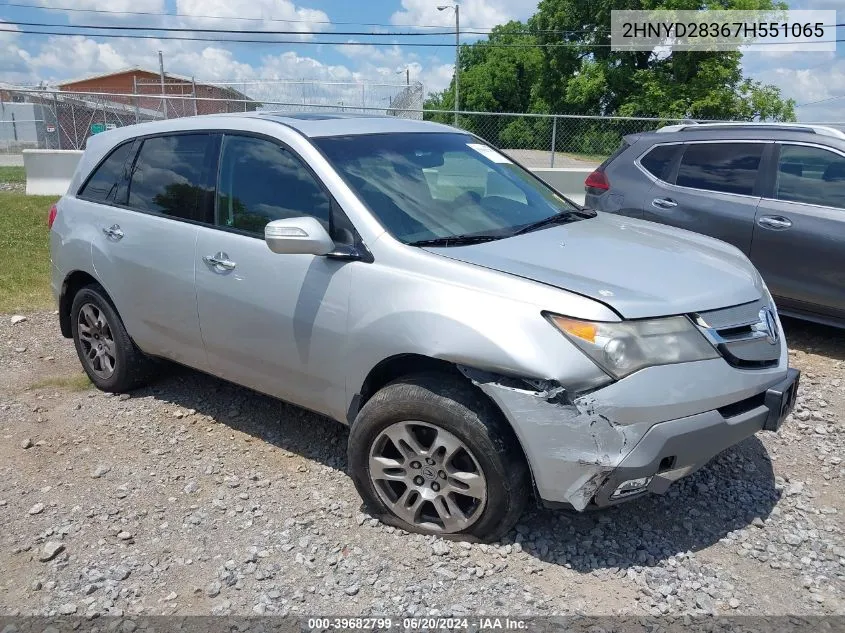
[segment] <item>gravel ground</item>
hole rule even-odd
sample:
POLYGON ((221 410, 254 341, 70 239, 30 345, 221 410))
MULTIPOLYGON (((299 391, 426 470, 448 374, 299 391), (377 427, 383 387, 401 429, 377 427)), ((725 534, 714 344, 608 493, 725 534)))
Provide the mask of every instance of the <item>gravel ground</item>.
POLYGON ((794 364, 805 372, 796 411, 779 434, 763 433, 724 453, 698 473, 676 484, 665 497, 653 496, 606 511, 583 514, 533 509, 503 541, 489 546, 404 534, 361 513, 360 501, 345 471, 346 428, 322 417, 184 368, 168 370, 152 388, 112 397, 85 386, 71 342, 60 337, 55 313, 36 313, 13 325, 11 315, 0 317, 0 545, 0 615, 336 614, 443 615, 486 614, 845 614, 845 553, 843 479, 845 472, 845 338, 842 331, 791 321, 787 323, 794 364))

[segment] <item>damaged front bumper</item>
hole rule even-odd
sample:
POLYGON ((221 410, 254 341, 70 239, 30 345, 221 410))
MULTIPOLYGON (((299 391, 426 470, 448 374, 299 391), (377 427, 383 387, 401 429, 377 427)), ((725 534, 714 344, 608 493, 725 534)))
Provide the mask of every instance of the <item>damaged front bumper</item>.
POLYGON ((528 459, 539 496, 549 506, 565 505, 583 511, 588 505, 607 506, 652 492, 664 493, 672 482, 696 471, 722 451, 763 429, 775 430, 793 407, 799 372, 786 368, 785 354, 780 367, 758 372, 736 371, 720 359, 644 369, 620 382, 572 400, 555 382, 526 382, 464 367, 460 369, 498 405, 513 426, 528 459))

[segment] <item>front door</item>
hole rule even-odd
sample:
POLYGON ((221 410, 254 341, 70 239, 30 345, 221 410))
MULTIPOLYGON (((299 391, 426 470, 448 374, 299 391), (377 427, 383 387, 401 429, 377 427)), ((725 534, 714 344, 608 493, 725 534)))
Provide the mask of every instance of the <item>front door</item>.
POLYGON ((324 413, 336 412, 345 400, 345 383, 343 373, 336 371, 345 342, 351 268, 359 264, 310 255, 274 254, 263 241, 263 229, 268 221, 299 216, 314 216, 329 228, 332 205, 328 194, 296 155, 275 141, 252 136, 224 135, 220 160, 215 226, 198 228, 196 287, 201 329, 211 371, 226 379, 324 413))
POLYGON ((757 211, 751 255, 752 261, 761 273, 781 308, 789 308, 842 318, 845 314, 845 195, 845 156, 828 149, 807 145, 783 144, 780 149, 772 197, 761 200, 757 211))

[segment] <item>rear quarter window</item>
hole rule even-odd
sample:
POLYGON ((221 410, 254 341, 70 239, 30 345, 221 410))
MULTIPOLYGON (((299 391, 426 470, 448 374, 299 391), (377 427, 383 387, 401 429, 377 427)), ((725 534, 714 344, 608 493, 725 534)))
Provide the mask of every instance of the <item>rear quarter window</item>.
POLYGON ((644 154, 639 160, 641 166, 654 177, 665 181, 667 178, 667 173, 670 165, 680 146, 678 145, 659 145, 654 147, 644 154))
POLYGON ((116 192, 124 178, 127 160, 130 156, 134 141, 129 141, 116 147, 99 166, 94 170, 78 193, 78 197, 91 201, 104 203, 113 201, 116 192))

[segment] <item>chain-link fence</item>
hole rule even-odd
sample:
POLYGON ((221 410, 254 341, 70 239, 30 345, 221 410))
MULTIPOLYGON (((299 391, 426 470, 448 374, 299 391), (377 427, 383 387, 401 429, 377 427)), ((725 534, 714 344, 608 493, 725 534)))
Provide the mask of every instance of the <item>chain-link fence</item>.
MULTIPOLYGON (((343 103, 300 102, 249 98, 230 85, 213 86, 213 96, 198 95, 207 84, 197 87, 183 81, 166 84, 163 92, 160 84, 134 85, 134 93, 116 92, 75 92, 26 89, 0 91, 0 164, 27 148, 66 149, 82 149, 90 136, 114 128, 143 122, 203 114, 260 111, 298 112, 346 112, 375 114, 436 121, 456 126, 475 134, 508 153, 516 160, 529 167, 584 167, 598 164, 615 150, 626 135, 684 122, 680 120, 630 117, 460 112, 425 110, 421 107, 422 89, 421 84, 411 84, 390 96, 388 104, 378 106, 368 105, 366 100, 354 105, 343 103)), ((844 124, 827 124, 842 128, 844 124)))

